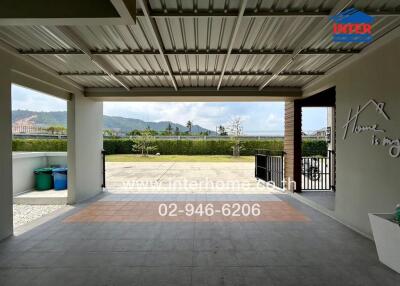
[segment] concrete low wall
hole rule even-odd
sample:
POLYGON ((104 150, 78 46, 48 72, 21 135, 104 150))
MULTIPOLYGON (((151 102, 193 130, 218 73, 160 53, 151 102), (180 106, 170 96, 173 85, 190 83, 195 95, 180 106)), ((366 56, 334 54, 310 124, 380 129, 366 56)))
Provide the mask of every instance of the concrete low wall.
POLYGON ((56 165, 63 166, 67 166, 67 152, 13 152, 13 196, 34 189, 34 175, 33 170, 37 168, 48 167, 56 165))

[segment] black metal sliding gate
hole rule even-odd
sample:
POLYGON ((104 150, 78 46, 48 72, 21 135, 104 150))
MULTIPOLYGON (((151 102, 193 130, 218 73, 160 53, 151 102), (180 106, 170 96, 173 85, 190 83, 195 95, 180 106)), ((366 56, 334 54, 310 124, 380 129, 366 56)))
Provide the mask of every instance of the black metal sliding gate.
POLYGON ((106 188, 106 169, 105 158, 106 154, 105 150, 103 150, 101 151, 102 161, 102 188, 106 188))
POLYGON ((334 151, 327 151, 327 157, 319 156, 314 156, 302 157, 301 171, 302 175, 302 190, 335 190, 334 177, 333 175, 334 171, 334 151))
POLYGON ((255 177, 259 179, 263 180, 267 182, 273 182, 278 188, 283 188, 284 184, 283 185, 284 175, 284 151, 264 150, 256 150, 255 159, 255 177))

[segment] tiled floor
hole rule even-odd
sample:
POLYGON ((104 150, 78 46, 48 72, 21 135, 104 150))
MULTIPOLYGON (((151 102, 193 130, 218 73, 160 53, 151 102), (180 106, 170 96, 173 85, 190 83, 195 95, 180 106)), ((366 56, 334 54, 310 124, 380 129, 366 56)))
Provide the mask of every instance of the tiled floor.
POLYGON ((300 195, 307 199, 312 201, 329 210, 334 210, 335 206, 335 192, 331 191, 303 191, 303 192, 298 195, 300 195))
MULTIPOLYGON (((137 198, 132 195, 118 201, 116 197, 82 205, 43 224, 8 240, 0 244, 0 285, 69 285, 231 285, 400 285, 400 276, 381 264, 378 260, 373 242, 365 238, 286 195, 266 196, 266 200, 260 202, 285 203, 309 219, 305 221, 212 222, 187 221, 181 222, 160 222, 156 221, 140 222, 68 222, 68 218, 97 204, 106 202, 127 203, 143 202, 143 197, 137 198)), ((238 197, 239 202, 252 202, 250 197, 238 197)))

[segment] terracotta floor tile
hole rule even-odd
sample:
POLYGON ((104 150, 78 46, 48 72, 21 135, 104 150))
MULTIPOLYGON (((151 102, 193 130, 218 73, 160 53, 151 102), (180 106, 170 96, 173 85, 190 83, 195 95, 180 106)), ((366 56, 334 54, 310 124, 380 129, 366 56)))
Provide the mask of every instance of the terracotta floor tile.
MULTIPOLYGON (((233 222, 282 221, 286 222, 295 221, 309 221, 309 218, 293 207, 289 203, 281 201, 262 201, 256 202, 252 201, 248 202, 224 201, 197 201, 193 202, 187 201, 172 202, 154 201, 136 201, 132 202, 108 201, 106 202, 97 202, 90 205, 77 213, 68 217, 63 221, 68 223, 83 222, 177 222, 185 222, 189 221, 198 222, 233 222), (179 213, 178 216, 169 216, 163 217, 159 215, 159 208, 160 204, 166 204, 167 206, 172 203, 176 204, 179 210, 185 210, 185 206, 190 203, 196 208, 202 203, 203 209, 208 204, 212 204, 215 210, 221 210, 226 203, 232 206, 237 203, 251 205, 255 203, 259 204, 261 212, 259 216, 225 216, 220 213, 214 213, 213 216, 200 215, 187 216, 183 213, 179 213)), ((233 208, 231 208, 231 213, 233 212, 233 208)))

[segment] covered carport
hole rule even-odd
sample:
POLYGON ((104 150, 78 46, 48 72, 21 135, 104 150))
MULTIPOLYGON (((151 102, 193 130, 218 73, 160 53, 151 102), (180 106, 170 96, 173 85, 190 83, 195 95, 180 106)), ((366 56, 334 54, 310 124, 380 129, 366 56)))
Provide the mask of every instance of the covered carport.
MULTIPOLYGON (((352 285, 361 281, 371 284, 397 285, 400 277, 379 263, 372 242, 363 236, 372 237, 367 213, 391 212, 400 198, 398 190, 399 147, 398 110, 400 106, 398 79, 400 40, 400 7, 397 1, 197 1, 125 0, 67 1, 54 4, 50 1, 2 1, 0 12, 0 182, 0 240, 12 236, 12 185, 11 82, 48 93, 68 100, 68 130, 69 204, 78 204, 76 213, 58 218, 22 236, 20 241, 0 245, 8 256, 0 260, 0 270, 6 272, 4 285, 12 285, 12 279, 51 283, 48 275, 77 278, 81 274, 87 283, 97 285, 100 278, 111 283, 123 278, 136 277, 145 285, 212 283, 206 279, 222 284, 255 285, 268 281, 272 283, 325 284, 338 280, 338 285, 352 285), (301 100, 332 88, 336 89, 337 151, 336 163, 337 177, 335 211, 325 213, 336 220, 322 215, 290 197, 265 200, 282 203, 284 211, 272 214, 259 224, 223 224, 219 221, 205 225, 187 224, 163 226, 156 221, 149 225, 136 225, 148 221, 145 215, 138 213, 145 220, 127 219, 132 225, 87 225, 90 211, 116 211, 106 197, 85 212, 81 203, 102 193, 102 101, 285 101, 285 179, 300 180, 301 100), (374 17, 371 43, 338 43, 332 41, 333 27, 329 18, 352 6, 374 17), (341 137, 352 115, 372 99, 376 104, 370 114, 363 113, 364 125, 379 124, 386 131, 387 144, 370 144, 370 134, 353 132, 341 137), (36 254, 17 251, 19 246, 29 252, 33 246, 32 240, 43 245, 36 254), (49 238, 64 241, 49 252, 49 238), (382 102, 390 120, 378 116, 373 111, 382 111, 382 106, 382 102), (114 246, 105 241, 117 234, 121 234, 114 246), (339 221, 363 235, 356 234, 334 220, 339 221), (18 277, 20 267, 31 269, 18 277), (110 262, 111 268, 103 269, 104 260, 110 262), (56 261, 61 268, 52 269, 56 261), (65 222, 61 228, 55 222, 65 222)), ((124 215, 120 213, 107 222, 120 222, 124 215)))

